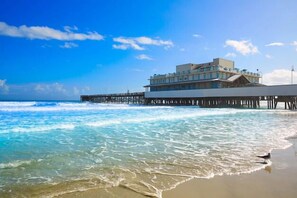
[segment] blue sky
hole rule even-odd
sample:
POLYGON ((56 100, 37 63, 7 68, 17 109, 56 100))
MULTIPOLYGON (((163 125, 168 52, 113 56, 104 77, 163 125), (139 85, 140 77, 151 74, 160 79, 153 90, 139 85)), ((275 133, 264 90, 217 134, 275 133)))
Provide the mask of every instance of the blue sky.
POLYGON ((120 0, 98 1, 92 0, 51 1, 39 0, 0 0, 0 100, 66 99, 79 99, 79 94, 87 94, 110 93, 132 91, 143 91, 143 86, 148 84, 148 78, 154 74, 174 72, 176 65, 190 62, 195 63, 208 62, 217 57, 234 60, 237 67, 255 72, 258 68, 264 76, 263 84, 279 84, 290 83, 291 66, 297 67, 297 0, 243 0, 237 1, 223 0, 161 0, 120 0))

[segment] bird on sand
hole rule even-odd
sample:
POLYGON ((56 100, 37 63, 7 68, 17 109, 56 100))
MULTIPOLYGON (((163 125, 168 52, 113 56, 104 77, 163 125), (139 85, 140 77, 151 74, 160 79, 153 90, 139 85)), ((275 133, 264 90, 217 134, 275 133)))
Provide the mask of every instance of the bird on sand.
POLYGON ((271 153, 268 153, 268 154, 260 156, 256 156, 260 158, 261 158, 265 160, 267 160, 271 158, 271 153))
POLYGON ((263 161, 265 162, 261 162, 261 164, 268 164, 267 159, 269 162, 270 157, 271 159, 271 155, 269 152, 268 154, 260 156, 256 156, 265 160, 263 161))

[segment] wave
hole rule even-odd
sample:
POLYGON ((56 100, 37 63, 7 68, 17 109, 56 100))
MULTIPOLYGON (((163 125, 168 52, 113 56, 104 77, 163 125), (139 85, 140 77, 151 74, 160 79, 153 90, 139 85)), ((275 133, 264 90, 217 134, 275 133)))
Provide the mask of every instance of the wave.
POLYGON ((57 125, 53 125, 43 126, 25 127, 15 127, 10 129, 2 130, 0 133, 8 133, 12 132, 17 133, 34 132, 42 132, 56 130, 72 130, 76 127, 75 126, 74 124, 61 124, 57 125))
POLYGON ((141 109, 164 109, 173 108, 171 107, 167 107, 161 106, 163 107, 151 106, 134 105, 122 104, 111 104, 93 103, 83 102, 85 103, 77 102, 0 102, 0 111, 13 112, 27 112, 25 111, 32 112, 53 111, 81 111, 102 110, 120 110, 141 109))
POLYGON ((86 123, 87 126, 96 127, 108 126, 116 124, 137 123, 141 123, 157 121, 170 121, 186 119, 198 117, 210 116, 219 115, 229 115, 239 113, 244 111, 242 110, 237 110, 233 109, 228 111, 220 110, 216 110, 212 111, 208 110, 202 110, 196 113, 191 113, 187 112, 186 114, 182 114, 184 113, 174 115, 174 114, 154 115, 150 115, 150 117, 136 118, 138 117, 132 118, 127 118, 108 120, 100 120, 86 123))
POLYGON ((36 107, 51 107, 56 106, 60 103, 54 102, 37 102, 33 105, 31 106, 36 107))

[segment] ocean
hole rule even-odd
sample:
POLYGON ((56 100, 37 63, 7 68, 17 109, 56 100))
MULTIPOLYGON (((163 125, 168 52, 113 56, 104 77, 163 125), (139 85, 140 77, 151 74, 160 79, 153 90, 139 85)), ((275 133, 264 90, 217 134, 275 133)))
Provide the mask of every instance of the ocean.
POLYGON ((102 189, 106 196, 114 197, 113 189, 122 188, 140 196, 162 197, 162 191, 173 188, 178 184, 193 178, 210 178, 216 175, 250 173, 260 169, 264 166, 256 156, 264 154, 274 149, 287 148, 291 143, 286 139, 297 134, 297 112, 286 110, 214 108, 155 106, 149 106, 118 104, 97 104, 76 102, 40 101, 28 102, 0 102, 0 197, 52 197, 66 194, 70 192, 84 191, 90 189, 102 189))

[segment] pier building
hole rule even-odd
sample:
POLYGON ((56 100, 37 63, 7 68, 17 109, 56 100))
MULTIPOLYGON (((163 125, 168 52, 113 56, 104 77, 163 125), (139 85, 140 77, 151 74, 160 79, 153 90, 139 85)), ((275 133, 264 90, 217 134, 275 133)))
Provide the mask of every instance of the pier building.
POLYGON ((220 58, 216 58, 211 62, 197 64, 189 63, 176 66, 176 72, 172 73, 164 74, 156 74, 150 77, 150 84, 145 86, 146 90, 151 92, 158 91, 183 90, 200 89, 221 88, 240 87, 255 86, 259 86, 260 74, 247 71, 246 69, 240 69, 235 67, 234 61, 224 59, 220 58))

